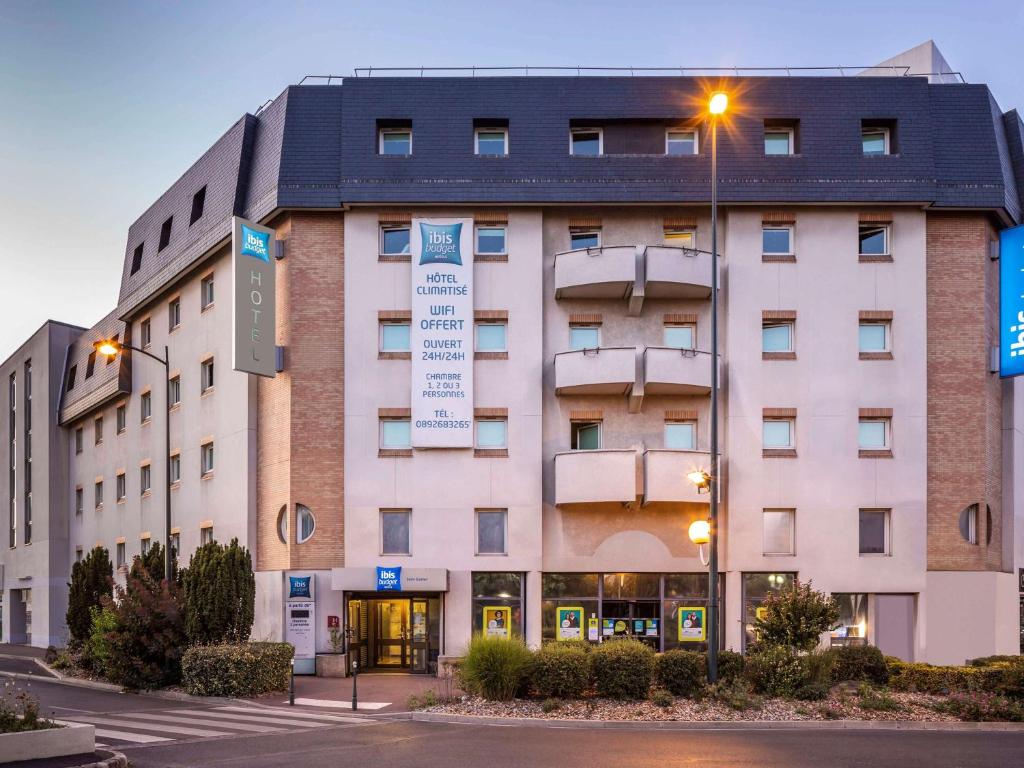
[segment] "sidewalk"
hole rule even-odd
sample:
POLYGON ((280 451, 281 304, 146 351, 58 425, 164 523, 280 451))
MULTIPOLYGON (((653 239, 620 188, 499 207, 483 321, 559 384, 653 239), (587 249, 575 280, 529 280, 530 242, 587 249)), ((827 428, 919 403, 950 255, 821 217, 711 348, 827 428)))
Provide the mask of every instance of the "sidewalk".
POLYGON ((0 644, 0 656, 12 656, 43 659, 45 657, 46 649, 39 648, 25 645, 7 644, 0 644))
MULTIPOLYGON (((419 695, 430 689, 440 691, 441 681, 433 676, 398 673, 363 673, 358 676, 358 714, 388 714, 409 712, 407 701, 410 695, 419 695)), ((321 678, 310 676, 295 676, 295 696, 297 705, 319 707, 328 710, 351 711, 352 678, 321 678)), ((273 694, 255 699, 260 703, 277 705, 288 702, 287 694, 273 694)))

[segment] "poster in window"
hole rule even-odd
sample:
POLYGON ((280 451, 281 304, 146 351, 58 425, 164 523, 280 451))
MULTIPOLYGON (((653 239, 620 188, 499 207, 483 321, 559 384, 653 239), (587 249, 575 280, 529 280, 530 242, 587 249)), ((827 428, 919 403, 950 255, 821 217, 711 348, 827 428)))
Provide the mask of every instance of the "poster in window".
POLYGON ((557 640, 561 641, 566 640, 580 640, 583 638, 582 631, 584 620, 584 612, 582 607, 559 607, 557 610, 557 640))
POLYGON ((678 638, 680 642, 704 642, 706 638, 706 607, 680 607, 678 613, 678 638))
POLYGON ((511 608, 503 606, 485 606, 483 609, 483 624, 485 636, 494 638, 509 639, 511 626, 511 608))

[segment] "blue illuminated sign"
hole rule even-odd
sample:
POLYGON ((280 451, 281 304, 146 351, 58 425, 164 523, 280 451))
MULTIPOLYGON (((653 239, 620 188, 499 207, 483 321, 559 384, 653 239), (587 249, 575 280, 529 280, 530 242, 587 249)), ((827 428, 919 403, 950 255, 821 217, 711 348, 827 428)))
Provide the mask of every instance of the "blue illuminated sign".
POLYGON ((1024 225, 1004 230, 1000 234, 1000 376, 1005 378, 1024 374, 1024 225))
POLYGON ((439 225, 420 223, 420 229, 422 245, 419 264, 444 263, 462 265, 460 247, 462 223, 439 225))
POLYGON ((376 575, 377 573, 376 587, 377 591, 401 591, 401 567, 376 567, 376 575))
POLYGON ((289 599, 300 598, 311 598, 310 588, 311 576, 297 577, 289 576, 289 599))
POLYGON ((269 243, 270 237, 270 233, 257 231, 243 224, 241 225, 242 235, 241 254, 251 256, 266 262, 270 262, 270 248, 269 243))

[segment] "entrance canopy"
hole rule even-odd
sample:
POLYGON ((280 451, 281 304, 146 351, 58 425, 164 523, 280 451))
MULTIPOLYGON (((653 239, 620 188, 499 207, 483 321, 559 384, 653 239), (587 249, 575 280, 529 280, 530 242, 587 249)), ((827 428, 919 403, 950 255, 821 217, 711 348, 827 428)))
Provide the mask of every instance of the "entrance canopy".
POLYGON ((383 569, 372 567, 360 568, 332 568, 332 589, 338 591, 381 592, 386 595, 390 591, 415 592, 448 592, 448 570, 444 568, 420 568, 390 567, 383 569), (382 579, 382 569, 389 572, 387 575, 395 578, 382 579))

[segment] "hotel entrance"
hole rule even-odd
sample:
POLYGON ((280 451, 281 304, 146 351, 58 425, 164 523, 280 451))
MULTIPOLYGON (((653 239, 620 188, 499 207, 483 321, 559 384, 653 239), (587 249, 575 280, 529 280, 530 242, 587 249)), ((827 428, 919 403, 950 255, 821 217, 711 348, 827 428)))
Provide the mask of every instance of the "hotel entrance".
POLYGON ((435 596, 387 597, 355 593, 347 597, 347 627, 352 630, 349 648, 349 659, 358 660, 360 671, 392 671, 436 674, 437 657, 439 653, 441 600, 435 596))

